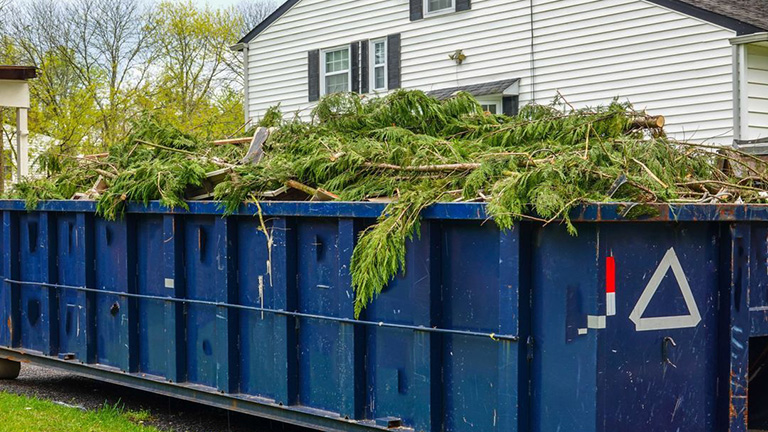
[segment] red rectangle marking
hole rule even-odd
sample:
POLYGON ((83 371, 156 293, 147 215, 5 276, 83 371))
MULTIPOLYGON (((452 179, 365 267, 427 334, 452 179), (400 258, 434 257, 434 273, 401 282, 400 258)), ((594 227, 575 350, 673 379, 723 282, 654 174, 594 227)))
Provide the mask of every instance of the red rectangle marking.
POLYGON ((616 293, 616 288, 615 261, 614 257, 606 257, 606 293, 616 293))

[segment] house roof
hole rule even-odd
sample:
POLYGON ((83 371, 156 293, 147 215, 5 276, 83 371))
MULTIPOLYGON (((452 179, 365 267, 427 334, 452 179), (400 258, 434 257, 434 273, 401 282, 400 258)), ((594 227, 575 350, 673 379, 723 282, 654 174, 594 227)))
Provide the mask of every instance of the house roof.
POLYGON ((249 42, 257 36, 301 0, 286 0, 282 5, 266 18, 263 20, 253 29, 240 40, 237 45, 233 46, 235 50, 241 50, 242 44, 245 44, 249 42))
POLYGON ((1 65, 0 66, 0 79, 7 80, 26 80, 34 78, 37 76, 37 69, 32 66, 1 65))
POLYGON ((647 0, 653 3, 717 24, 735 31, 740 35, 768 31, 768 0, 647 0))
POLYGON ((484 83, 471 85, 461 86, 431 91, 427 92, 428 95, 440 100, 448 99, 460 91, 466 92, 476 97, 482 96, 502 94, 519 81, 519 77, 518 78, 510 79, 484 83))
MULTIPOLYGON (((646 0, 648 1, 706 21, 711 22, 736 31, 739 35, 755 33, 768 31, 768 0, 646 0)), ((261 22, 238 42, 232 49, 242 50, 243 46, 251 41, 301 0, 286 0, 281 6, 261 22)))

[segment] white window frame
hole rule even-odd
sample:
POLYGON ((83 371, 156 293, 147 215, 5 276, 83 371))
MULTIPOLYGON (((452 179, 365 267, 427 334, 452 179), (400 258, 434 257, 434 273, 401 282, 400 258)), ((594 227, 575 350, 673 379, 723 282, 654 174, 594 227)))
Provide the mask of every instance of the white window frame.
POLYGON ((455 12, 456 6, 456 0, 451 0, 451 6, 447 8, 429 12, 429 0, 423 0, 423 14, 425 17, 430 16, 441 15, 443 14, 455 12))
POLYGON ((483 97, 477 98, 477 102, 481 105, 496 105, 496 114, 503 114, 503 105, 502 96, 487 96, 483 97))
MULTIPOLYGON (((347 92, 351 91, 352 87, 352 73, 351 73, 353 61, 350 46, 346 45, 347 46, 339 46, 332 48, 321 50, 321 77, 320 81, 321 89, 320 95, 322 96, 327 94, 326 81, 326 66, 327 68, 326 53, 346 50, 348 54, 348 69, 346 70, 348 85, 347 92)), ((331 75, 340 75, 346 72, 343 71, 332 72, 331 75)))
POLYGON ((382 38, 369 41, 369 87, 371 92, 388 91, 388 47, 387 38, 382 38), (381 43, 384 42, 384 63, 380 65, 375 65, 375 47, 377 43, 381 43), (375 72, 376 67, 384 67, 384 87, 378 88, 376 87, 375 72))

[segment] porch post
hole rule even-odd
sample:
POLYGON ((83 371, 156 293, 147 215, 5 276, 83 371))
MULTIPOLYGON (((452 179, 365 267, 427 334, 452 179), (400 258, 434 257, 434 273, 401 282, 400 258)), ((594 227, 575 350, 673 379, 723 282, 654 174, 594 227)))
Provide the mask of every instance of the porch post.
POLYGON ((16 135, 17 172, 16 179, 17 182, 29 175, 28 144, 28 137, 29 133, 28 128, 28 108, 17 108, 16 135))

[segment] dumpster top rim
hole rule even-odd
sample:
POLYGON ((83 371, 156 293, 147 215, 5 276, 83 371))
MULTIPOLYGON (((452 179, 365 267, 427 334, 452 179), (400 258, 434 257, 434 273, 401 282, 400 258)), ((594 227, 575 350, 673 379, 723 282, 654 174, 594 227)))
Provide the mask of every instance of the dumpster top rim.
MULTIPOLYGON (((644 207, 654 209, 654 215, 634 219, 623 216, 635 204, 623 203, 585 204, 573 210, 570 218, 575 222, 657 222, 768 221, 768 204, 643 204, 644 207)), ((266 201, 260 203, 263 215, 273 217, 317 217, 340 218, 377 218, 384 210, 387 204, 364 202, 316 202, 266 201)), ((490 220, 484 203, 439 203, 425 209, 422 215, 424 219, 465 220, 490 220)), ((226 213, 220 203, 211 201, 199 201, 189 202, 189 211, 182 208, 169 209, 154 200, 146 206, 142 203, 129 203, 126 213, 133 214, 221 215, 226 213)), ((96 212, 96 203, 92 201, 82 201, 63 200, 59 201, 40 201, 36 211, 59 212, 92 213, 96 212)), ((23 200, 0 200, 0 211, 27 211, 23 200)), ((255 204, 244 205, 236 214, 242 216, 254 216, 259 212, 255 204)))

